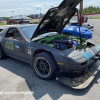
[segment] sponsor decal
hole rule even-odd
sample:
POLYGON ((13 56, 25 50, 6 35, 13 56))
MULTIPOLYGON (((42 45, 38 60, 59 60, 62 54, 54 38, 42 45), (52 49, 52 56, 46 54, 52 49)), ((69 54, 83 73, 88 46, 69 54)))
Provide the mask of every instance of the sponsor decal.
POLYGON ((27 53, 30 54, 31 54, 31 49, 28 49, 27 53))
POLYGON ((15 45, 15 48, 19 48, 19 46, 15 45))
POLYGON ((98 51, 99 51, 99 48, 97 47, 93 47, 98 51))
POLYGON ((5 44, 5 46, 7 49, 14 50, 13 46, 13 42, 8 42, 8 40, 5 44))

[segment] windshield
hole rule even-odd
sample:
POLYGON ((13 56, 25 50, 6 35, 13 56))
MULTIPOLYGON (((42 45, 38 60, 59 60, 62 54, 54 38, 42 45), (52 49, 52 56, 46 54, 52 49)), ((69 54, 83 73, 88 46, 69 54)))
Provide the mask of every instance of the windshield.
POLYGON ((32 25, 30 26, 20 27, 20 28, 22 32, 26 38, 26 39, 30 39, 34 33, 38 25, 32 25))
POLYGON ((77 22, 77 20, 70 20, 71 24, 73 22, 77 22))
POLYGON ((0 33, 2 33, 4 30, 5 29, 0 29, 0 33))
POLYGON ((69 25, 67 25, 64 27, 69 27, 69 25))

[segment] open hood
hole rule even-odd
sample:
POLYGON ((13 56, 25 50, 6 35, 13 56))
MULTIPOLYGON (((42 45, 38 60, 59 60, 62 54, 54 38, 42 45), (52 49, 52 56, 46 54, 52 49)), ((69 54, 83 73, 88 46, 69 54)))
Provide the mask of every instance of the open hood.
POLYGON ((35 37, 42 34, 50 32, 57 32, 61 33, 61 32, 66 25, 68 22, 69 24, 69 21, 74 15, 77 11, 76 6, 83 0, 63 0, 63 2, 57 7, 52 8, 48 10, 48 11, 43 18, 37 28, 35 32, 34 32, 32 37, 31 40, 35 37))

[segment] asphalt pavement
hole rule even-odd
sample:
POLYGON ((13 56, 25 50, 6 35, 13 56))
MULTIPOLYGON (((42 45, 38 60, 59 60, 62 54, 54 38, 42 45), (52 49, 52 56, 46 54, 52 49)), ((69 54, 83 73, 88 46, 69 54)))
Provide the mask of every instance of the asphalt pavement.
MULTIPOLYGON (((39 79, 35 74, 32 69, 31 65, 28 64, 24 62, 14 59, 10 57, 7 58, 3 60, 0 60, 0 100, 39 100, 37 99, 42 100, 100 100, 100 73, 96 76, 92 83, 85 89, 81 90, 76 90, 64 85, 59 82, 54 79, 56 78, 47 81, 39 79), (32 92, 30 93, 28 95, 28 92, 32 92)), ((99 44, 100 44, 100 24, 99 26, 100 20, 96 19, 92 19, 88 21, 94 24, 93 39, 91 40, 93 40, 99 44)))

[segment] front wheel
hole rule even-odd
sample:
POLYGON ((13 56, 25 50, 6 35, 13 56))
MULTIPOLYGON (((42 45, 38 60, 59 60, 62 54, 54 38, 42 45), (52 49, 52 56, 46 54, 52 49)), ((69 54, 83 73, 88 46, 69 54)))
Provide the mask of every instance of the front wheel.
POLYGON ((54 59, 50 54, 46 52, 43 52, 38 54, 34 57, 33 62, 33 68, 37 76, 41 78, 42 79, 46 79, 44 80, 51 79, 55 74, 55 73, 58 69, 57 65, 54 59))

